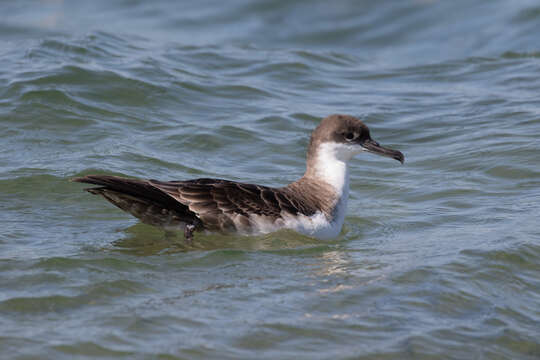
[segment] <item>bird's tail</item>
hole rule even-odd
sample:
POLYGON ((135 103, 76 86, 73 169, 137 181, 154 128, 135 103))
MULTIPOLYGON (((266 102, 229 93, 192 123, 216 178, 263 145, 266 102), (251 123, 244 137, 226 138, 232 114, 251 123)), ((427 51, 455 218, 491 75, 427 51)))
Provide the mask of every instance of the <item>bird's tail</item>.
POLYGON ((85 190, 93 194, 102 196, 114 205, 140 219, 142 222, 157 226, 168 227, 182 226, 187 223, 191 223, 196 222, 195 214, 189 210, 187 206, 182 204, 164 192, 153 186, 148 181, 105 175, 89 175, 87 176, 74 178, 70 181, 99 185, 85 190))

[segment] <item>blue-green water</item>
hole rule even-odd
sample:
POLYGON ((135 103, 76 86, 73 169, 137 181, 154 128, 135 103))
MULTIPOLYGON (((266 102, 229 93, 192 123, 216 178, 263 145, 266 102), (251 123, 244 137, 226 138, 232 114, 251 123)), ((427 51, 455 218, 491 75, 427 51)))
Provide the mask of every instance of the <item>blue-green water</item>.
POLYGON ((167 359, 539 359, 540 353, 540 5, 535 1, 284 1, 51 1, 1 2, 0 13, 0 355, 2 359, 144 358, 167 359), (192 248, 184 246, 181 236, 171 236, 143 224, 67 179, 92 172, 168 180, 215 177, 279 186, 302 176, 309 133, 323 116, 336 112, 360 116, 370 127, 375 140, 406 153, 406 164, 362 154, 351 165, 351 197, 344 230, 337 240, 325 243, 287 232, 253 238, 198 235, 192 248))

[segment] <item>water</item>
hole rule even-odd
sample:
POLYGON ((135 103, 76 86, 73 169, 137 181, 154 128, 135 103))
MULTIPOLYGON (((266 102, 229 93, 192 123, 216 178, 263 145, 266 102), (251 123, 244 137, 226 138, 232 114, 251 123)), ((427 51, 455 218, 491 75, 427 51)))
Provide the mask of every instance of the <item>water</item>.
POLYGON ((342 1, 232 1, 228 2, 51 1, 3 2, 0 6, 0 312, 0 357, 14 359, 45 358, 267 359, 286 358, 413 359, 540 359, 540 140, 540 8, 536 1, 342 1), (82 190, 82 185, 68 182, 69 177, 100 173, 168 180, 201 177, 217 177, 279 186, 302 176, 308 135, 322 117, 334 112, 358 115, 369 125, 376 141, 405 152, 405 165, 383 158, 361 154, 351 165, 351 197, 344 230, 336 241, 321 242, 287 232, 252 238, 197 235, 194 247, 187 247, 180 236, 165 235, 82 190))

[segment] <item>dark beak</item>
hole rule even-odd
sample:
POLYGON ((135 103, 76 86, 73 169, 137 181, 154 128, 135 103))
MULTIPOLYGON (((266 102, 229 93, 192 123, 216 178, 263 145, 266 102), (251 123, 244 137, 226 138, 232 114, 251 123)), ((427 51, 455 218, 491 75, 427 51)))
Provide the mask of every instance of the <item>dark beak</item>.
POLYGON ((399 151, 387 148, 381 146, 375 141, 371 139, 367 139, 360 145, 369 152, 379 155, 389 157, 399 161, 403 164, 404 162, 404 155, 399 151))

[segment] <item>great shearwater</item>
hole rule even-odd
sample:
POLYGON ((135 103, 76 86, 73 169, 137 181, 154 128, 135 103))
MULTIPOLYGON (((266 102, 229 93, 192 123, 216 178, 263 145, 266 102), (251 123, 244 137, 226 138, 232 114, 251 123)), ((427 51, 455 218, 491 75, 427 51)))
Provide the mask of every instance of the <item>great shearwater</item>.
POLYGON ((404 163, 404 155, 399 151, 383 147, 371 138, 369 128, 357 118, 345 115, 332 115, 325 118, 312 133, 307 153, 306 172, 300 179, 281 188, 277 188, 218 179, 203 178, 183 181, 140 180, 104 175, 89 175, 71 180, 100 186, 86 189, 90 193, 100 195, 121 209, 130 213, 145 223, 169 229, 183 230, 187 241, 192 242, 194 231, 204 231, 250 235, 269 233, 281 229, 290 229, 318 239, 332 239, 340 233, 344 221, 349 193, 349 179, 348 162, 356 155, 364 151, 392 158, 404 163))

